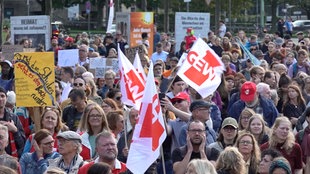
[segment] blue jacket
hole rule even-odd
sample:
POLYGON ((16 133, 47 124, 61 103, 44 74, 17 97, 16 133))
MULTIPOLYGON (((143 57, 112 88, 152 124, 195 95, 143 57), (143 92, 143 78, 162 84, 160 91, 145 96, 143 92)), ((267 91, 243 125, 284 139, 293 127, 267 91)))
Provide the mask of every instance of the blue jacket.
POLYGON ((38 160, 36 152, 32 152, 34 153, 29 153, 23 154, 19 161, 21 168, 21 173, 24 174, 34 174, 34 173, 38 174, 42 174, 47 170, 48 166, 48 159, 54 159, 60 156, 62 156, 57 152, 53 152, 52 154, 48 154, 43 157, 45 158, 38 161, 38 160))
POLYGON ((218 132, 220 129, 222 121, 221 112, 218 107, 217 105, 213 104, 212 103, 211 109, 210 107, 211 111, 210 116, 212 120, 213 124, 213 128, 215 132, 218 132))
MULTIPOLYGON (((262 97, 259 97, 259 101, 261 106, 263 109, 263 115, 264 119, 268 124, 269 127, 271 127, 279 114, 276 108, 271 100, 266 99, 262 97)), ((240 99, 234 103, 229 110, 228 115, 236 119, 236 120, 240 120, 239 119, 240 114, 245 107, 245 102, 240 99)))

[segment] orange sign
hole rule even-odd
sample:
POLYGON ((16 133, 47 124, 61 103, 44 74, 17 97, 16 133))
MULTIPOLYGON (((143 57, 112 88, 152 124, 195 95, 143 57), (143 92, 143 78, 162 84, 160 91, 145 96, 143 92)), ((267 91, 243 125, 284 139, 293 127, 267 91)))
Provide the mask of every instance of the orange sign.
POLYGON ((149 58, 152 54, 153 52, 153 46, 154 24, 154 17, 153 12, 132 12, 130 15, 130 47, 134 47, 143 44, 142 39, 142 33, 147 33, 148 35, 148 40, 147 38, 149 45, 148 50, 148 54, 149 58))

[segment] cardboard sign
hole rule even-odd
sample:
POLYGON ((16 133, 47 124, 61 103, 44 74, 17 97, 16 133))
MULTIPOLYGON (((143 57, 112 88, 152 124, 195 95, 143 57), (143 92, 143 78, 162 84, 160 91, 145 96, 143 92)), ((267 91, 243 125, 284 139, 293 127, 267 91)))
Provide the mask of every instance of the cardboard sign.
POLYGON ((106 71, 112 69, 116 74, 116 78, 119 78, 119 72, 118 63, 118 59, 116 58, 106 58, 99 57, 95 58, 90 58, 90 62, 89 69, 90 69, 89 71, 93 73, 96 79, 97 78, 103 78, 106 71))
POLYGON ((52 106, 55 101, 55 87, 54 58, 54 52, 18 52, 14 54, 14 61, 16 62, 14 66, 15 80, 16 102, 16 106, 30 107, 39 106, 43 107, 46 106, 52 106))
POLYGON ((14 53, 17 52, 22 52, 23 50, 23 46, 21 45, 2 45, 2 57, 6 60, 12 61, 14 58, 14 53))

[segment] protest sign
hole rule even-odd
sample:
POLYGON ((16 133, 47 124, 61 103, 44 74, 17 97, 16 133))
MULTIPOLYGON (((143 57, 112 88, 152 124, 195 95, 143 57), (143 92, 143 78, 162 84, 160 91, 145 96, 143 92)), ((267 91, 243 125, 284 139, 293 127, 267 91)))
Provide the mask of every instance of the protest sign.
POLYGON ((2 55, 6 61, 7 60, 12 61, 14 57, 14 53, 17 52, 22 52, 23 50, 23 46, 21 45, 2 45, 2 55))
POLYGON ((18 52, 14 54, 15 67, 14 70, 15 76, 16 106, 32 107, 37 106, 52 106, 55 101, 55 87, 54 58, 54 52, 18 52))
POLYGON ((130 47, 134 47, 142 44, 142 33, 147 33, 148 36, 149 46, 147 50, 148 50, 148 55, 150 58, 153 52, 153 47, 154 27, 154 16, 153 12, 131 12, 130 15, 130 47))
POLYGON ((206 37, 207 39, 207 35, 210 30, 210 13, 203 13, 183 12, 177 12, 175 15, 175 33, 179 33, 175 35, 175 37, 176 43, 175 48, 180 48, 180 45, 186 35, 186 32, 187 28, 191 28, 194 30, 194 34, 197 38, 199 37, 201 38, 206 37))
POLYGON ((79 63, 79 56, 78 49, 71 49, 67 50, 59 50, 58 53, 58 66, 63 67, 70 66, 72 67, 79 63))
POLYGON ((11 16, 10 21, 11 26, 11 30, 12 44, 17 45, 23 40, 25 39, 32 40, 32 48, 37 48, 39 44, 44 46, 45 50, 48 50, 50 47, 51 41, 50 43, 51 31, 50 16, 38 15, 36 16, 11 16))
POLYGON ((94 58, 90 58, 89 67, 90 70, 89 71, 93 73, 95 76, 95 78, 103 78, 106 71, 110 69, 112 69, 116 74, 116 78, 119 78, 119 72, 118 63, 118 59, 116 58, 107 58, 98 57, 94 58))

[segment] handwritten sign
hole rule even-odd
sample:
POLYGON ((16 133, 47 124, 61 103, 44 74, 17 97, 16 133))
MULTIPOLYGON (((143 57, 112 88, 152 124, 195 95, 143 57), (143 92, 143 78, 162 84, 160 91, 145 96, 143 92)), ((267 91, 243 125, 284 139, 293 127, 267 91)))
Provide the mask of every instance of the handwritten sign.
POLYGON ((106 71, 111 69, 116 73, 116 77, 120 77, 119 76, 118 59, 116 58, 103 58, 100 57, 96 58, 90 58, 90 69, 89 71, 93 73, 95 76, 95 78, 103 78, 106 71))
POLYGON ((126 57, 131 61, 129 62, 133 63, 135 56, 137 50, 138 52, 138 53, 140 57, 140 58, 145 56, 146 54, 147 56, 147 50, 145 46, 143 45, 139 45, 139 46, 128 48, 125 50, 126 57))
POLYGON ((19 52, 14 54, 15 66, 14 70, 15 76, 16 100, 16 105, 19 106, 29 107, 40 106, 52 106, 55 101, 55 87, 54 58, 54 52, 19 52))
POLYGON ((58 66, 62 67, 69 66, 74 66, 79 62, 79 58, 78 49, 71 49, 67 50, 59 50, 58 53, 58 66))
POLYGON ((17 52, 22 52, 23 50, 23 46, 21 45, 2 45, 2 58, 3 56, 5 60, 7 60, 12 61, 14 57, 14 53, 17 52))

